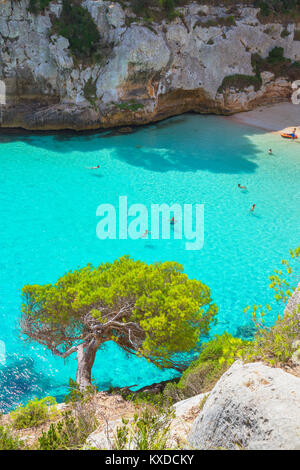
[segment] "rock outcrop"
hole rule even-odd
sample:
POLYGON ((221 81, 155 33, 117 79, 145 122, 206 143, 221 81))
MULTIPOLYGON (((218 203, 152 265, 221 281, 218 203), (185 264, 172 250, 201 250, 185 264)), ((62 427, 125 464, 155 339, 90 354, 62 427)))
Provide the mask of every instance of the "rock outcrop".
POLYGON ((192 447, 198 449, 267 449, 276 450, 284 449, 289 450, 300 449, 300 378, 276 368, 271 368, 261 363, 242 364, 239 360, 224 374, 211 392, 201 412, 193 424, 188 440, 192 447))
MULTIPOLYGON (((167 448, 173 449, 180 448, 188 448, 190 447, 187 441, 187 437, 193 422, 200 412, 202 404, 204 403, 209 394, 207 393, 203 393, 174 404, 174 417, 170 424, 169 432, 167 433, 168 439, 167 444, 167 448)), ((114 447, 118 428, 124 426, 121 417, 116 419, 103 421, 96 431, 89 435, 85 447, 90 448, 112 450, 114 447)), ((127 450, 135 449, 134 438, 128 442, 127 450)), ((134 416, 127 416, 126 418, 130 426, 134 416)))
POLYGON ((264 59, 275 46, 283 47, 285 56, 293 61, 300 60, 300 41, 294 40, 296 25, 262 24, 257 18, 257 8, 237 7, 234 21, 222 21, 231 15, 225 7, 208 6, 192 3, 180 9, 181 14, 169 23, 165 20, 148 25, 119 3, 100 0, 83 0, 82 4, 90 13, 99 31, 103 50, 99 51, 102 58, 98 63, 86 64, 76 62, 70 52, 69 41, 53 32, 52 21, 59 16, 62 8, 62 0, 52 1, 44 12, 36 15, 28 11, 29 0, 8 0, 0 3, 0 78, 6 85, 6 105, 1 105, 1 126, 6 127, 21 127, 29 129, 90 129, 139 124, 144 124, 188 111, 228 114, 251 109, 259 105, 288 100, 292 93, 292 82, 286 77, 276 76, 270 72, 262 73, 259 89, 251 84, 240 89, 229 85, 224 90, 221 86, 225 77, 236 75, 255 76, 251 60, 252 54, 259 54, 264 59), (93 92, 86 92, 89 85, 93 92))

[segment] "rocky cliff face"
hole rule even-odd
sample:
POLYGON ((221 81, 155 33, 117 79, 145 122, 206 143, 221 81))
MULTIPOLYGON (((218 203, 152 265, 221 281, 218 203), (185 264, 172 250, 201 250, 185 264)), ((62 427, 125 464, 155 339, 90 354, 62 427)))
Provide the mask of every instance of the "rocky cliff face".
POLYGON ((291 79, 262 71, 259 87, 250 83, 239 87, 230 85, 222 86, 225 77, 236 75, 255 76, 251 62, 251 56, 258 53, 264 59, 275 46, 283 47, 285 57, 295 61, 300 61, 300 41, 293 40, 297 25, 261 24, 257 18, 258 9, 239 7, 232 23, 223 20, 229 16, 226 8, 201 5, 193 3, 181 9, 181 15, 170 22, 164 20, 157 24, 146 25, 129 10, 114 2, 99 0, 85 0, 81 3, 90 13, 99 31, 103 48, 101 61, 90 66, 79 63, 71 56, 68 39, 53 33, 52 21, 61 14, 62 4, 61 0, 51 2, 44 12, 36 15, 28 11, 28 0, 3 0, 0 4, 0 78, 6 85, 6 106, 2 105, 1 126, 6 127, 21 127, 29 129, 90 129, 123 125, 143 124, 188 111, 229 114, 250 109, 258 105, 287 100, 292 95, 291 79))
POLYGON ((244 364, 238 361, 225 373, 210 393, 201 412, 193 423, 188 439, 191 446, 196 449, 223 449, 272 450, 300 450, 300 378, 290 374, 278 368, 272 368, 260 363, 244 364))

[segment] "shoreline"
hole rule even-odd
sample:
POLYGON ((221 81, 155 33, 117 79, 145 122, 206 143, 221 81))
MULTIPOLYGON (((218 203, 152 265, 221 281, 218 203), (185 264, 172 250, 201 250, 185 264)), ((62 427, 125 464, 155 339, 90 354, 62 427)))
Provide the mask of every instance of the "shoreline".
POLYGON ((240 124, 247 125, 265 130, 274 134, 289 133, 296 127, 298 136, 300 137, 300 105, 295 105, 289 102, 283 103, 263 106, 250 111, 238 113, 225 118, 227 119, 240 124))

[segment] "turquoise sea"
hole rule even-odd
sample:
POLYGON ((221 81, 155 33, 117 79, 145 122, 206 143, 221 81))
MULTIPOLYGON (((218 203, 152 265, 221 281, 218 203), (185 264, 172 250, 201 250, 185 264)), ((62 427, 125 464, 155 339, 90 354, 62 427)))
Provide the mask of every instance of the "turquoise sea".
MULTIPOLYGON (((136 130, 128 136, 110 132, 88 134, 62 133, 41 135, 25 133, 0 134, 0 200, 1 220, 0 243, 0 338, 6 349, 6 362, 0 366, 0 409, 7 410, 35 396, 55 395, 60 400, 65 395, 68 378, 75 376, 75 356, 66 362, 54 357, 40 345, 21 342, 18 331, 18 320, 20 313, 20 290, 24 284, 52 282, 67 270, 93 263, 112 260, 124 254, 149 262, 171 260, 181 262, 188 275, 201 280, 210 286, 213 298, 219 306, 218 324, 211 334, 229 331, 238 335, 240 326, 249 325, 249 320, 242 311, 248 304, 272 302, 272 293, 268 287, 268 276, 288 254, 288 250, 299 245, 300 211, 300 145, 255 128, 242 126, 222 117, 192 115, 188 114, 136 130), (118 205, 119 196, 128 196, 128 204, 141 203, 149 207, 154 203, 205 204, 204 247, 198 251, 186 251, 185 240, 99 240, 96 236, 96 208, 103 203, 118 205), (85 167, 101 164, 100 170, 89 170, 85 167), (238 183, 247 186, 247 192, 237 188, 238 183), (248 211, 254 202, 257 206, 254 214, 248 211), (273 155, 267 153, 271 146, 273 155)), ((111 386, 144 385, 174 377, 174 371, 161 371, 144 360, 126 356, 115 344, 107 343, 98 353, 93 372, 100 390, 111 386)))

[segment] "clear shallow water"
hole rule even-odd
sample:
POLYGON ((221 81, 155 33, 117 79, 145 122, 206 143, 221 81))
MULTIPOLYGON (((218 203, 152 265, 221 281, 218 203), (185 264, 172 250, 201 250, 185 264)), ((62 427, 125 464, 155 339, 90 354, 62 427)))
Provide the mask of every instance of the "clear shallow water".
MULTIPOLYGON (((268 287, 268 276, 293 247, 299 245, 300 169, 300 147, 298 142, 287 142, 279 137, 253 128, 236 125, 221 117, 184 115, 137 131, 129 135, 115 135, 111 133, 88 135, 61 134, 53 135, 0 135, 0 199, 1 221, 0 245, 0 340, 5 341, 7 357, 5 366, 0 366, 0 409, 6 410, 35 396, 54 395, 62 399, 68 378, 75 375, 76 361, 73 357, 65 364, 38 345, 24 343, 18 338, 17 322, 20 312, 20 290, 24 284, 51 282, 67 270, 85 265, 90 262, 96 265, 102 261, 111 261, 125 253, 147 262, 173 260, 182 263, 188 275, 201 280, 210 286, 213 298, 219 306, 218 325, 212 333, 229 331, 235 334, 239 326, 249 324, 242 311, 247 304, 272 302, 272 294, 268 287), (128 195, 128 204, 143 203, 150 209, 150 203, 205 203, 205 241, 201 251, 186 251, 184 240, 99 240, 96 236, 96 208, 102 203, 118 204, 119 195, 128 195), (91 172, 84 167, 99 164, 102 169, 91 172), (237 183, 247 186, 248 192, 239 191, 237 183), (255 214, 250 214, 249 209, 253 203, 257 204, 255 214), (274 156, 267 154, 268 147, 273 147, 274 156)), ((93 372, 99 388, 137 384, 141 386, 172 377, 173 371, 162 371, 140 359, 128 357, 113 344, 108 343, 98 353, 93 372)))

